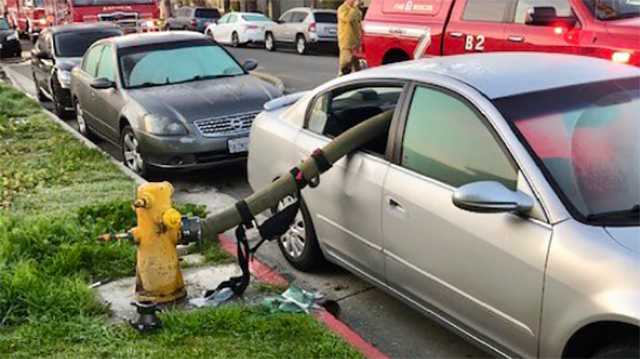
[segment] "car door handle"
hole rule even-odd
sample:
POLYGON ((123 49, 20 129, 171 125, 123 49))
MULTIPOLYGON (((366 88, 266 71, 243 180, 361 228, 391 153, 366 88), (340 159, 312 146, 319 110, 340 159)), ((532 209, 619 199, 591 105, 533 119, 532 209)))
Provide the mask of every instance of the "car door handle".
POLYGON ((508 40, 512 42, 524 42, 525 39, 524 36, 514 35, 510 35, 509 37, 508 35, 508 40))
POLYGON ((455 38, 459 38, 463 36, 463 33, 461 32, 450 32, 449 34, 450 36, 455 38))
POLYGON ((388 201, 389 207, 394 210, 401 211, 399 212, 403 212, 405 211, 403 206, 397 201, 394 199, 390 197, 389 196, 388 201))

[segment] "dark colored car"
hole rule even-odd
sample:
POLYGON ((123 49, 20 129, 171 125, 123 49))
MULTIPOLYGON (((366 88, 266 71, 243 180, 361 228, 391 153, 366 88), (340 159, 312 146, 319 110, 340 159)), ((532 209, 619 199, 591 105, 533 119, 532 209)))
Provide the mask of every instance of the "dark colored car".
POLYGON ((11 28, 8 22, 5 18, 0 18, 0 58, 11 57, 21 57, 21 47, 19 39, 18 34, 15 30, 11 28))
POLYGON ((89 137, 95 134, 120 147, 127 167, 142 175, 152 168, 175 169, 193 169, 246 160, 249 132, 254 118, 262 109, 264 103, 282 94, 279 89, 247 73, 258 66, 254 60, 248 60, 242 65, 220 45, 204 35, 191 32, 160 32, 156 33, 135 34, 99 41, 88 50, 79 66, 73 69, 71 83, 79 131, 89 137))
POLYGON ((174 15, 167 20, 166 28, 169 30, 189 30, 204 33, 204 31, 209 24, 214 23, 221 17, 221 15, 217 8, 193 7, 182 7, 174 11, 174 15))
POLYGON ((31 65, 33 78, 37 91, 38 99, 42 101, 51 100, 57 115, 62 117, 72 112, 74 108, 70 95, 71 71, 79 63, 86 50, 97 40, 122 35, 122 30, 116 25, 108 23, 95 23, 91 24, 72 24, 53 27, 43 30, 31 52, 31 65))

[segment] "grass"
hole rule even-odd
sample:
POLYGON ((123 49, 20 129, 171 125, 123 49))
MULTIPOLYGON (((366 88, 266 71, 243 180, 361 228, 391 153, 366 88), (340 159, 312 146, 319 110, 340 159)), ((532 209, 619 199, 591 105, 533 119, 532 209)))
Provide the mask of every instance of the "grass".
MULTIPOLYGON (((135 215, 131 205, 135 184, 119 171, 102 152, 87 148, 45 116, 37 104, 11 88, 0 84, 0 308, 0 357, 30 358, 35 357, 68 358, 83 357, 160 358, 168 357, 207 358, 259 357, 267 358, 360 357, 358 353, 309 316, 282 313, 270 314, 258 308, 242 307, 227 307, 186 312, 171 311, 162 314, 165 328, 157 334, 142 336, 127 326, 109 324, 109 309, 97 299, 89 284, 101 280, 133 275, 135 266, 135 247, 127 242, 101 243, 96 240, 97 236, 104 233, 125 231, 135 226, 135 215)), ((210 261, 227 263, 231 258, 215 244, 209 243, 204 248, 205 257, 210 261)), ((178 209, 185 214, 204 216, 204 207, 182 204, 178 209)))

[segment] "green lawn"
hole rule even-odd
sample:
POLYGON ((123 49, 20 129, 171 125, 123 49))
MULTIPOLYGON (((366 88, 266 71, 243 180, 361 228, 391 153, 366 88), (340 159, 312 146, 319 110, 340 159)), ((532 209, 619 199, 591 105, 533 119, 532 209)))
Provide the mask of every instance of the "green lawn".
MULTIPOLYGON (((220 309, 162 313, 165 329, 155 335, 142 336, 124 324, 108 325, 109 310, 96 297, 89 284, 99 280, 134 275, 135 247, 128 243, 100 243, 95 239, 99 234, 125 231, 136 224, 131 204, 135 186, 104 154, 85 146, 63 130, 40 111, 39 105, 11 88, 0 85, 0 357, 52 357, 57 358, 80 357, 181 357, 206 358, 231 357, 300 358, 323 357, 361 357, 358 353, 308 315, 270 314, 258 308, 224 307, 220 309)), ((214 262, 229 261, 228 257, 213 243, 206 250, 207 259, 214 262)), ((191 205, 181 205, 179 211, 204 216, 203 208, 191 205)))

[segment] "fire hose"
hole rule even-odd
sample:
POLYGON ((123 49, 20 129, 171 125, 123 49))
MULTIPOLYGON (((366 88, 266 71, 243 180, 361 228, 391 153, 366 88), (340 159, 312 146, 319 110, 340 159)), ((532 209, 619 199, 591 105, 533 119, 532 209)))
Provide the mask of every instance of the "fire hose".
POLYGON ((335 138, 321 149, 317 149, 305 160, 264 188, 213 216, 209 217, 203 221, 203 238, 208 240, 214 238, 221 233, 236 226, 236 236, 239 264, 242 270, 242 275, 238 277, 233 277, 219 285, 215 290, 205 293, 205 297, 224 288, 231 288, 236 295, 241 295, 248 286, 250 278, 248 263, 250 258, 264 241, 269 241, 278 238, 286 232, 293 221, 299 209, 300 191, 307 186, 314 187, 319 185, 321 174, 327 171, 341 158, 357 150, 376 138, 387 133, 391 122, 393 111, 387 111, 370 118, 347 130, 335 138), (261 224, 257 224, 254 216, 269 209, 276 208, 279 202, 284 198, 293 195, 299 200, 282 209, 261 224), (246 229, 256 226, 262 238, 256 246, 250 248, 246 236, 246 229))

